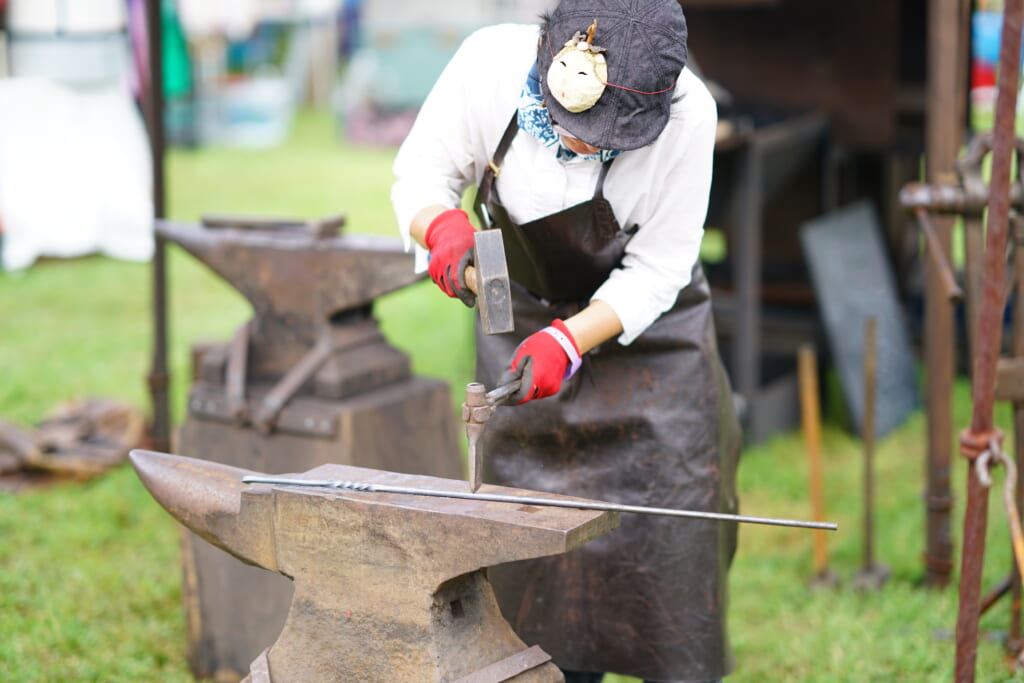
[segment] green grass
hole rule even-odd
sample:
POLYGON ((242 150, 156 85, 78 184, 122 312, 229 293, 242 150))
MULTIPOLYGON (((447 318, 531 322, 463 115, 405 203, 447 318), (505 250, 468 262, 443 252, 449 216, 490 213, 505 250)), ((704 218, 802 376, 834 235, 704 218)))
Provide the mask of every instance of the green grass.
MULTIPOLYGON (((856 594, 849 581, 861 562, 860 445, 836 424, 825 425, 824 440, 828 517, 840 523, 840 532, 829 535, 831 565, 844 581, 838 590, 809 591, 812 534, 802 530, 744 526, 731 578, 731 634, 739 667, 730 681, 946 681, 952 677, 956 592, 922 589, 924 420, 920 413, 878 445, 876 556, 893 570, 891 579, 879 594, 856 594)), ((0 681, 188 681, 175 523, 150 498, 126 465, 94 482, 0 497, 0 681)), ((0 274, 0 417, 27 424, 37 421, 60 401, 87 395, 123 398, 145 408, 150 341, 148 267, 99 258, 40 263, 23 274, 0 274)), ((359 149, 337 142, 327 115, 305 113, 287 147, 264 151, 223 150, 175 151, 169 160, 169 212, 175 219, 194 220, 203 212, 240 212, 308 216, 347 211, 351 231, 395 234, 388 196, 392 150, 359 149)), ((421 284, 385 298, 375 310, 390 341, 411 355, 417 372, 450 381, 455 399, 470 376, 470 313, 421 284)), ((225 339, 248 314, 247 304, 190 257, 170 249, 172 397, 176 422, 182 420, 191 342, 202 339, 225 339)), ((804 450, 798 434, 789 434, 745 451, 739 474, 743 511, 753 515, 809 517, 804 450)), ((998 637, 1008 626, 1008 602, 1001 603, 982 619, 978 681, 1011 680, 998 637)), ((988 587, 1011 569, 1005 516, 993 496, 985 583, 988 587)), ((953 536, 961 539, 964 464, 954 466, 957 499, 953 536)), ((967 424, 970 409, 967 384, 961 380, 955 393, 956 425, 967 424)), ((1000 409, 1000 424, 1009 425, 1005 409, 1000 409)))

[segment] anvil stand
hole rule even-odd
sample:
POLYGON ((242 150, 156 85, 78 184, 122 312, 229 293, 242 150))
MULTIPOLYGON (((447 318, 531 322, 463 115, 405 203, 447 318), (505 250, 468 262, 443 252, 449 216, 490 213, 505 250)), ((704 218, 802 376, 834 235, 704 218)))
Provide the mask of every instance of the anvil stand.
MULTIPOLYGON (((290 577, 295 583, 295 597, 283 629, 272 646, 254 658, 247 681, 265 683, 288 681, 385 681, 392 683, 558 683, 564 676, 540 648, 525 645, 502 617, 485 572, 488 566, 568 552, 618 526, 618 513, 512 503, 243 483, 241 477, 256 473, 234 467, 162 453, 135 450, 131 461, 148 490, 173 516, 205 540, 247 562, 290 577)), ((464 491, 466 482, 336 465, 324 465, 295 477, 464 491)), ((256 592, 243 594, 237 607, 262 603, 267 596, 256 592)), ((528 491, 485 485, 483 491, 515 496, 529 495, 528 491)), ((230 618, 244 620, 236 611, 230 618)))
MULTIPOLYGON (((203 226, 157 222, 159 235, 183 247, 243 294, 255 312, 227 344, 204 346, 192 355, 198 359, 197 376, 189 394, 187 415, 176 450, 188 456, 270 473, 302 471, 328 462, 460 479, 462 468, 449 390, 443 382, 411 376, 408 357, 387 344, 370 312, 374 299, 417 281, 411 260, 396 241, 355 235, 338 236, 342 218, 329 218, 308 223, 232 217, 206 218, 203 226)), ((181 545, 190 669, 196 677, 238 682, 256 656, 274 641, 285 622, 293 592, 292 583, 281 576, 244 565, 186 532, 181 545)))

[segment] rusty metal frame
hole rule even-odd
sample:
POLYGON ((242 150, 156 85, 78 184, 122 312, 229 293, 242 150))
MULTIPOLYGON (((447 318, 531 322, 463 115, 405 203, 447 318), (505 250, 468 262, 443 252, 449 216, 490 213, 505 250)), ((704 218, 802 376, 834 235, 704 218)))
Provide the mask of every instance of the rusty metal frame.
MULTIPOLYGON (((1008 0, 1005 6, 999 63, 1000 80, 992 139, 976 141, 959 168, 961 187, 957 188, 940 175, 929 193, 918 186, 909 188, 902 198, 905 206, 919 212, 924 208, 978 216, 988 204, 986 241, 980 291, 971 291, 972 310, 969 318, 976 328, 971 338, 973 350, 973 414, 970 426, 960 433, 960 451, 969 463, 963 534, 956 643, 955 680, 960 683, 974 681, 977 653, 978 621, 981 608, 981 577, 984 559, 988 491, 974 464, 981 454, 1002 443, 1002 434, 992 423, 1006 292, 1005 272, 1008 225, 1012 205, 1020 203, 1019 180, 1016 198, 1012 196, 1011 168, 1014 153, 1020 150, 1014 134, 1024 0, 1008 0), (991 179, 987 192, 980 175, 981 159, 990 148, 992 155, 991 179)), ((949 395, 934 385, 929 390, 929 433, 932 449, 939 445, 948 422, 949 395)), ((949 335, 932 337, 932 325, 927 332, 931 350, 928 367, 930 381, 945 382, 946 354, 953 349, 949 335)), ((941 302, 935 293, 943 289, 942 274, 932 258, 929 273, 929 311, 945 316, 952 312, 947 301, 941 302)), ((948 463, 937 462, 933 450, 930 481, 942 474, 948 496, 948 463)), ((929 319, 934 327, 937 317, 929 319)))
MULTIPOLYGON (((1000 362, 1002 324, 1007 288, 1006 272, 1008 229, 1012 210, 1021 211, 1023 194, 1019 168, 1017 179, 1011 179, 1012 155, 1024 152, 1024 143, 1015 139, 1016 94, 1020 71, 1021 30, 1024 19, 1024 0, 1008 0, 1004 15, 1000 62, 1000 81, 993 135, 977 138, 957 167, 959 185, 944 181, 928 186, 910 184, 901 193, 901 203, 920 217, 928 211, 965 215, 969 231, 980 229, 982 213, 988 207, 983 264, 978 265, 980 246, 978 235, 967 236, 975 262, 968 276, 969 323, 975 328, 971 336, 972 356, 973 414, 970 426, 960 433, 960 452, 968 461, 967 500, 965 505, 956 643, 955 680, 959 683, 974 681, 976 663, 979 615, 1009 590, 1020 596, 1019 580, 1004 581, 981 600, 981 584, 987 523, 988 488, 974 464, 983 453, 1001 447, 1002 434, 993 423, 993 402, 998 398, 1013 398, 1015 426, 1024 428, 1024 403, 1007 388, 1007 377, 1013 378, 1013 363, 1000 362), (981 163, 987 153, 992 152, 991 180, 987 188, 981 177, 981 163), (1004 387, 997 392, 997 380, 1002 377, 1004 387)), ((930 262, 929 301, 949 309, 949 287, 942 280, 942 260, 933 257, 930 262), (936 296, 942 290, 946 297, 936 296)), ((1018 300, 1015 318, 1013 352, 1024 352, 1021 324, 1024 319, 1024 306, 1018 300)), ((1020 602, 1012 607, 1009 647, 1018 648, 1020 643, 1020 602)), ((931 437, 938 438, 946 425, 941 411, 936 415, 929 411, 931 437)), ((1015 283, 1024 286, 1024 262, 1018 249, 1014 256, 1015 283)), ((944 477, 948 496, 948 462, 942 468, 929 468, 930 484, 938 476, 944 477)), ((933 387, 928 392, 948 409, 949 399, 933 387)), ((952 346, 950 337, 931 339, 931 347, 952 346)), ((944 369, 932 363, 938 355, 929 356, 928 374, 944 369)), ((929 519, 929 541, 933 541, 933 518, 929 519)), ((1017 500, 1022 490, 1017 483, 1017 500)), ((1019 220, 1015 219, 1015 230, 1019 230, 1019 220)))
MULTIPOLYGON (((917 215, 923 227, 931 224, 927 212, 963 215, 968 230, 979 230, 987 201, 991 202, 988 214, 988 243, 984 255, 982 291, 978 293, 968 278, 967 301, 977 302, 977 308, 969 311, 969 320, 976 328, 972 334, 974 415, 971 425, 960 433, 961 454, 970 461, 960 588, 960 608, 957 631, 957 682, 973 680, 978 617, 1009 592, 1020 593, 1020 582, 1012 574, 982 597, 979 592, 984 555, 988 488, 979 481, 974 462, 994 441, 1001 444, 1002 434, 993 425, 992 416, 994 400, 1013 400, 1015 432, 1019 441, 1024 432, 1024 304, 1019 293, 1014 310, 1013 358, 1000 359, 1002 316, 1008 289, 1005 275, 1008 225, 1011 211, 1024 212, 1024 183, 1019 172, 1012 184, 1009 177, 1009 159, 1014 152, 1024 153, 1024 141, 1002 143, 1005 137, 979 136, 958 166, 960 186, 908 184, 899 195, 903 206, 917 215), (993 168, 1002 163, 1005 173, 997 179, 995 171, 991 188, 978 181, 984 156, 993 152, 993 168)), ((1021 646, 1019 600, 1013 601, 1008 649, 1015 653, 1021 646)), ((1012 280, 1020 294, 1024 292, 1024 250, 1013 251, 1014 273, 1012 280)), ((930 293, 937 299, 951 303, 950 287, 941 285, 930 293)), ((1014 241, 1024 241, 1024 224, 1019 215, 1014 217, 1014 241)), ((945 264, 941 253, 929 260, 937 273, 945 264)), ((1024 446, 1018 448, 1019 462, 1024 446)), ((928 569, 938 569, 931 562, 928 569)))
POLYGON ((987 521, 988 488, 983 484, 974 466, 974 460, 993 443, 1001 442, 1002 434, 994 427, 993 414, 997 365, 1000 353, 1005 290, 1006 247, 1011 201, 1010 195, 1011 173, 1014 151, 1017 89, 1020 70, 1021 35, 1024 18, 1024 0, 1006 0, 1000 45, 999 80, 994 127, 985 254, 975 340, 974 370, 972 375, 974 406, 971 425, 960 434, 961 452, 969 461, 959 599, 955 678, 958 683, 973 682, 976 668, 980 590, 984 558, 987 521))

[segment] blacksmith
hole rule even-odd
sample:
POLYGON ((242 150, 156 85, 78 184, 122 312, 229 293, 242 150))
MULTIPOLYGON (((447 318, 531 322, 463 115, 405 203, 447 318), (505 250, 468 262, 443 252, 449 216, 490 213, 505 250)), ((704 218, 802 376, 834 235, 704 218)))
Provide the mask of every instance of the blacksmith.
MULTIPOLYGON (((717 113, 708 89, 687 66, 686 23, 677 0, 563 0, 541 26, 503 25, 481 29, 466 39, 434 87, 396 159, 392 197, 402 234, 416 243, 420 264, 449 297, 466 290, 463 272, 472 251, 474 228, 460 204, 464 192, 476 183, 475 210, 483 228, 502 229, 514 291, 515 332, 491 337, 477 333, 477 380, 491 388, 521 378, 514 408, 498 409, 485 432, 486 482, 631 504, 731 512, 737 509, 734 481, 741 436, 716 346, 708 287, 697 257, 709 196, 717 113)), ((728 674, 732 667, 726 632, 726 576, 735 548, 736 527, 722 522, 626 515, 619 529, 568 555, 498 568, 490 574, 506 617, 527 644, 541 644, 573 683, 599 681, 606 671, 654 681, 714 681, 728 674)))

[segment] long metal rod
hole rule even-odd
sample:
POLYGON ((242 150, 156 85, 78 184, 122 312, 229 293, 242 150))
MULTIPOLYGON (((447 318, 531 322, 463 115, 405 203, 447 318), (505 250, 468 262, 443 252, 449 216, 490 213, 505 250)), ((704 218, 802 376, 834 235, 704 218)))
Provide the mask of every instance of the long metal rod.
MULTIPOLYGON (((972 379, 974 404, 971 426, 960 442, 966 447, 965 438, 973 444, 993 438, 993 410, 996 370, 1001 344, 1005 280, 1005 257, 1010 205, 1010 179, 1015 143, 1014 134, 1017 92, 1020 69, 1021 33, 1024 20, 1024 0, 1007 0, 1004 10, 999 61, 999 85, 996 104, 985 256, 983 271, 983 288, 977 322, 972 379)), ((973 461, 969 460, 957 626, 955 680, 959 683, 974 682, 977 654, 979 604, 987 522, 988 489, 980 480, 973 461)), ((972 455, 962 448, 968 459, 972 455)))
POLYGON ((256 483, 292 486, 340 489, 376 493, 388 493, 511 503, 520 504, 643 514, 675 517, 708 519, 779 526, 832 530, 836 530, 839 526, 834 523, 750 516, 722 513, 627 505, 602 502, 565 500, 541 497, 508 495, 476 492, 466 492, 366 483, 342 480, 311 480, 265 476, 245 476, 242 483, 256 483))
POLYGON ((997 362, 1000 354, 1005 283, 1006 249, 1010 209, 1009 192, 1011 169, 1015 148, 1015 137, 1014 133, 1021 39, 1022 16, 1024 9, 1023 0, 1007 0, 1004 12, 999 70, 1000 79, 995 118, 985 255, 982 273, 982 294, 977 323, 977 346, 973 362, 973 411, 971 429, 975 434, 983 434, 993 429, 993 410, 997 362))

